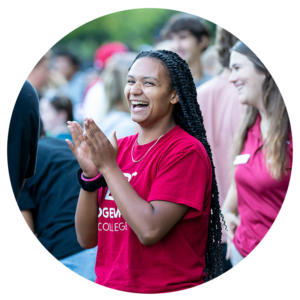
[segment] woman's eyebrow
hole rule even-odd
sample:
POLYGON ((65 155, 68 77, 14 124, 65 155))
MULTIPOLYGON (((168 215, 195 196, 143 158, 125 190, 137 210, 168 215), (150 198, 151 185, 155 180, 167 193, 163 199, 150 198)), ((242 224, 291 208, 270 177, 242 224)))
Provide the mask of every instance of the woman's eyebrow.
MULTIPOLYGON (((159 83, 159 80, 157 78, 150 76, 146 76, 141 78, 144 80, 146 79, 150 79, 154 80, 159 83)), ((133 78, 135 77, 131 75, 127 75, 127 77, 133 78)))
POLYGON ((143 77, 143 79, 151 79, 157 81, 159 84, 159 80, 157 78, 150 76, 145 76, 147 77, 143 77))

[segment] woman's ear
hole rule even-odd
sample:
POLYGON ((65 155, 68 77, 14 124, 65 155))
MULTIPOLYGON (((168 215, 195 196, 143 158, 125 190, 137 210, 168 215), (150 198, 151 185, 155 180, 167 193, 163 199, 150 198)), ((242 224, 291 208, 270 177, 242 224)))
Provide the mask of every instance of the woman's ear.
POLYGON ((179 97, 176 90, 174 90, 174 93, 173 91, 172 95, 170 103, 172 104, 175 104, 179 102, 179 97))

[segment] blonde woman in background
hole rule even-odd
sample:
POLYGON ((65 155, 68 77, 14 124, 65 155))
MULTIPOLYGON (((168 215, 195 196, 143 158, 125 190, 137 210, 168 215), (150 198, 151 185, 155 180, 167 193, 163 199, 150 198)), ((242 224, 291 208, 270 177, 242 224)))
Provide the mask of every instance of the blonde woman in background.
POLYGON ((229 80, 233 82, 238 91, 240 103, 248 105, 245 116, 239 128, 234 145, 235 158, 234 165, 236 165, 234 177, 223 206, 222 211, 228 228, 227 237, 227 257, 234 266, 249 254, 259 243, 263 239, 275 220, 283 203, 288 187, 291 174, 293 147, 291 131, 288 113, 281 94, 273 78, 260 60, 246 45, 239 41, 233 46, 230 61, 231 74, 229 80))
POLYGON ((121 138, 138 133, 138 124, 132 121, 126 98, 124 94, 124 88, 127 83, 127 78, 128 70, 137 54, 129 52, 127 53, 116 53, 108 60, 103 77, 105 93, 105 98, 106 116, 99 125, 104 134, 109 138, 115 130, 118 138, 121 138))

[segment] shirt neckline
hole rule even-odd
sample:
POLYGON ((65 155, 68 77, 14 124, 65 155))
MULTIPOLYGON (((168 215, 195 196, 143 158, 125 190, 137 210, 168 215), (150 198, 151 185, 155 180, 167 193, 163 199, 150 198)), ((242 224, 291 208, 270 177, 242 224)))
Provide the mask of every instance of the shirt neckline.
POLYGON ((249 130, 250 133, 254 136, 261 142, 263 143, 264 141, 263 142, 260 128, 261 116, 258 112, 258 115, 254 124, 249 130))
MULTIPOLYGON (((142 145, 138 145, 137 143, 138 133, 134 141, 135 145, 134 148, 134 152, 138 152, 147 150, 150 147, 154 144, 156 143, 157 139, 149 143, 142 145)), ((175 127, 170 130, 165 134, 164 135, 160 140, 164 139, 168 137, 174 133, 172 132, 176 132, 180 127, 181 126, 177 125, 175 127)), ((158 145, 160 142, 161 141, 158 141, 158 145)))

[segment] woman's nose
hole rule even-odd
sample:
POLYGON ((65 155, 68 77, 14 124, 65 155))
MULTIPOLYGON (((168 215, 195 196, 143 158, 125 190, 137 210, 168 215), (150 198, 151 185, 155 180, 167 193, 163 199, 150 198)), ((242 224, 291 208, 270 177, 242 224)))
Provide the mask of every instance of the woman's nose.
POLYGON ((134 95, 139 94, 143 93, 142 92, 142 88, 141 90, 140 84, 136 83, 131 87, 130 92, 130 93, 134 95))
POLYGON ((175 52, 179 51, 181 47, 180 43, 180 39, 176 38, 178 37, 173 37, 173 38, 170 42, 170 48, 171 48, 173 52, 175 52))
POLYGON ((228 79, 230 81, 228 82, 232 82, 236 81, 236 77, 233 71, 231 71, 231 73, 228 79))

